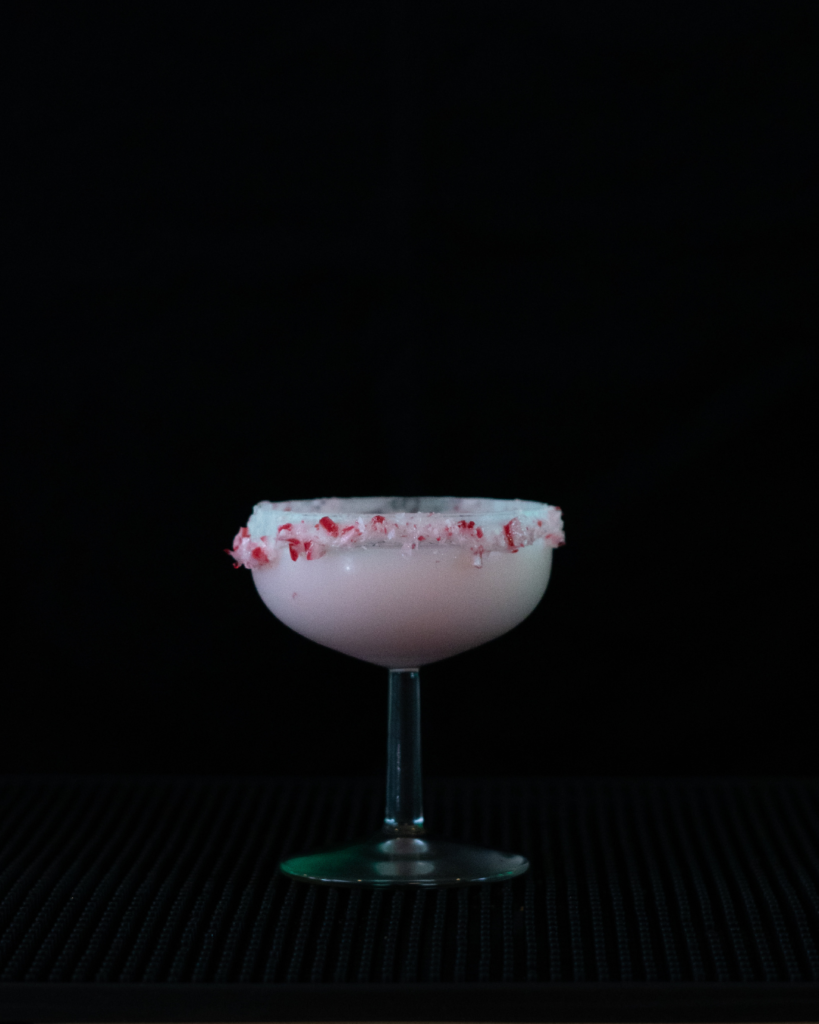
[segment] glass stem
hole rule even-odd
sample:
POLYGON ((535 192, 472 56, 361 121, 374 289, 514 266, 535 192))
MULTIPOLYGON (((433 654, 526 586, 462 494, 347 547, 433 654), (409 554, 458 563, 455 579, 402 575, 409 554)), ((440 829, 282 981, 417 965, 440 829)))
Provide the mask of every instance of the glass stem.
POLYGON ((418 836, 424 833, 422 802, 420 727, 420 686, 418 669, 390 669, 389 674, 389 701, 386 792, 386 809, 383 832, 391 836, 418 836))

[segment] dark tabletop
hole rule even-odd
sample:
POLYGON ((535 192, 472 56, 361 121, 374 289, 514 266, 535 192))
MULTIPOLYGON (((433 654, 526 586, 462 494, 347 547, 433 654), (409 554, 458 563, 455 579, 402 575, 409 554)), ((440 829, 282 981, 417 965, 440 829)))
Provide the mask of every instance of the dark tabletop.
POLYGON ((383 810, 383 783, 377 780, 238 777, 5 776, 0 791, 0 1021, 479 1020, 563 1021, 806 1020, 819 1017, 819 780, 790 778, 428 780, 424 789, 429 833, 526 854, 531 870, 513 881, 448 889, 349 889, 296 883, 276 871, 282 857, 365 836, 378 828, 383 810))

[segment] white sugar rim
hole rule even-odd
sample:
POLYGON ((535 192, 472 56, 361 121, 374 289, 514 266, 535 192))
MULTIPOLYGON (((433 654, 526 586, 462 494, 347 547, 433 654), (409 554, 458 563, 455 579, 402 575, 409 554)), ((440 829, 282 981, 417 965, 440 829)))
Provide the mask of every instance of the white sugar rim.
POLYGON ((561 547, 565 541, 560 507, 532 501, 477 498, 434 497, 363 497, 327 498, 275 502, 263 501, 255 505, 247 525, 235 536, 232 550, 225 549, 239 564, 252 569, 275 563, 281 551, 287 548, 293 561, 304 556, 308 561, 322 557, 330 549, 352 546, 399 546, 407 556, 420 545, 446 544, 470 548, 475 565, 480 566, 483 554, 491 551, 514 552, 542 538, 551 547, 561 547))

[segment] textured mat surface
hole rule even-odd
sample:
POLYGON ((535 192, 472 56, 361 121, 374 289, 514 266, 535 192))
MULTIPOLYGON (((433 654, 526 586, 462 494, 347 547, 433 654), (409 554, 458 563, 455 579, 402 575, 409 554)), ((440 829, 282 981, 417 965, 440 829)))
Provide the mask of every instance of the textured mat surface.
POLYGON ((9 992, 60 993, 67 987, 160 986, 166 991, 238 991, 259 985, 306 992, 347 988, 364 1000, 368 990, 461 986, 466 1017, 480 1020, 480 991, 538 991, 642 991, 769 991, 810 995, 819 981, 819 780, 428 780, 425 785, 425 820, 434 834, 524 853, 533 863, 529 873, 510 882, 444 890, 352 890, 295 883, 275 871, 282 857, 367 835, 378 827, 383 810, 383 784, 377 781, 191 778, 42 777, 0 779, 0 1019, 10 1019, 9 992))

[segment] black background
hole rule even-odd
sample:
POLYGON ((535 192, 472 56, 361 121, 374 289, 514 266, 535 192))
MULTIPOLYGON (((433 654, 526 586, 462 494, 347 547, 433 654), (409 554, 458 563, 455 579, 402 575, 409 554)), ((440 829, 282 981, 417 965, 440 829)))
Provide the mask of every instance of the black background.
POLYGON ((4 683, 1 771, 379 774, 383 770, 387 672, 312 644, 277 622, 224 552, 257 501, 333 495, 432 494, 529 498, 561 505, 567 530, 546 596, 532 617, 501 640, 422 670, 424 767, 429 774, 816 774, 814 650, 816 545, 812 406, 816 391, 816 5, 804 3, 389 3, 271 5, 264 11, 209 2, 192 7, 26 3, 18 16, 9 61, 12 243, 6 255, 23 326, 9 347, 6 503, 14 518, 5 553, 15 615, 4 683))

